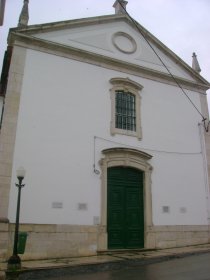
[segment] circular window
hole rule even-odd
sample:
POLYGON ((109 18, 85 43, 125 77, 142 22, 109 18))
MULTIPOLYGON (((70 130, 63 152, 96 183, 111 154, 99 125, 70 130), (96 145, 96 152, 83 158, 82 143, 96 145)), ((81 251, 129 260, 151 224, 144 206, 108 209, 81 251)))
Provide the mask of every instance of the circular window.
POLYGON ((137 45, 135 41, 129 34, 122 32, 118 32, 114 34, 112 38, 113 45, 120 51, 124 53, 131 54, 135 52, 137 48, 137 45))

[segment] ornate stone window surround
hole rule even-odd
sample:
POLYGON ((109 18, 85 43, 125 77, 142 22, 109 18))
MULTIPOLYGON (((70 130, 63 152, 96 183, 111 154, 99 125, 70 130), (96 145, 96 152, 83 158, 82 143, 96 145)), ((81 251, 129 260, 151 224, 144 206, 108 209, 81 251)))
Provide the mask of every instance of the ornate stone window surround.
POLYGON ((151 183, 151 178, 152 166, 148 162, 152 157, 152 156, 144 152, 135 149, 123 148, 110 148, 102 151, 104 158, 100 160, 101 171, 101 224, 99 228, 98 250, 107 250, 107 242, 108 238, 107 233, 107 168, 117 166, 131 167, 135 168, 144 172, 144 191, 143 189, 144 197, 144 212, 145 244, 145 248, 150 248, 150 241, 148 237, 148 232, 153 223, 152 222, 152 206, 151 183))
POLYGON ((111 122, 110 129, 111 135, 120 134, 131 136, 136 136, 140 141, 142 137, 141 118, 141 98, 139 92, 139 91, 143 89, 143 86, 134 81, 133 81, 128 78, 112 78, 111 80, 110 78, 110 83, 114 86, 110 89, 111 99, 111 122), (120 91, 119 90, 131 93, 135 96, 135 103, 136 109, 135 107, 136 115, 136 131, 132 131, 123 129, 116 128, 115 125, 115 114, 116 106, 115 99, 116 91, 120 91))

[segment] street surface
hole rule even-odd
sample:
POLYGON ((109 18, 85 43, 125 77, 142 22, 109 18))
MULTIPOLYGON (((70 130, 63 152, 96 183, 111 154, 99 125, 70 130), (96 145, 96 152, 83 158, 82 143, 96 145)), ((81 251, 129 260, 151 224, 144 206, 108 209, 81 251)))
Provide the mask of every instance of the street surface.
POLYGON ((83 274, 70 276, 65 276, 46 278, 39 278, 39 280, 76 280, 129 280, 191 280, 210 280, 210 253, 200 255, 187 257, 166 261, 160 263, 152 264, 145 265, 141 266, 118 270, 83 274))

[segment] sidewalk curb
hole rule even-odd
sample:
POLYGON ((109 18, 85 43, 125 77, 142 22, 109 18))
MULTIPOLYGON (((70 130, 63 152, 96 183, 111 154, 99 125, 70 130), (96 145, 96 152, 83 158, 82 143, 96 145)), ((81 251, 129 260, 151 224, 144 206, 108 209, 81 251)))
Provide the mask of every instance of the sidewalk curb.
MULTIPOLYGON (((21 280, 33 280, 46 277, 61 277, 63 276, 87 273, 92 273, 100 271, 117 270, 122 268, 126 268, 144 265, 147 264, 151 264, 174 259, 179 258, 183 258, 189 256, 204 254, 210 252, 210 249, 197 250, 189 252, 176 253, 172 253, 167 255, 133 258, 119 257, 119 260, 116 260, 100 263, 81 264, 69 265, 62 265, 58 267, 57 266, 44 268, 41 267, 37 268, 23 269, 16 272, 6 271, 6 278, 8 280, 16 279, 21 280)), ((4 280, 5 278, 1 278, 4 280)))

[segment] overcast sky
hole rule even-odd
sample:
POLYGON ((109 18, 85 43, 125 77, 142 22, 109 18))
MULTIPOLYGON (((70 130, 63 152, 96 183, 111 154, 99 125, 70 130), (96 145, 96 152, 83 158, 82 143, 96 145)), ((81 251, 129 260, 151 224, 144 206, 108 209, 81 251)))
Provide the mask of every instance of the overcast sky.
MULTIPOLYGON (((127 10, 131 16, 147 29, 187 63, 191 66, 192 60, 192 53, 196 52, 202 70, 201 75, 210 82, 210 22, 209 18, 210 12, 210 0, 128 0, 127 10)), ((36 24, 49 22, 66 20, 96 16, 114 14, 113 6, 114 0, 29 0, 29 24, 36 24)), ((4 50, 6 49, 6 41, 9 27, 16 27, 18 22, 19 15, 23 4, 23 0, 6 0, 5 14, 4 21, 4 25, 0 27, 0 70, 2 63, 4 50)))

